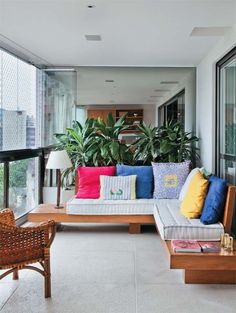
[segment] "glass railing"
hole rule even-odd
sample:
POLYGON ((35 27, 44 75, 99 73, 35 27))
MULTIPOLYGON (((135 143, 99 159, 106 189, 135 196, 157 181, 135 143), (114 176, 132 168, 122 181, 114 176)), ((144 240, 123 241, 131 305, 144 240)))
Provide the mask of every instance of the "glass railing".
POLYGON ((44 149, 25 149, 21 150, 5 151, 0 152, 0 208, 13 208, 16 218, 20 218, 34 208, 37 204, 42 202, 42 189, 44 178, 44 149))

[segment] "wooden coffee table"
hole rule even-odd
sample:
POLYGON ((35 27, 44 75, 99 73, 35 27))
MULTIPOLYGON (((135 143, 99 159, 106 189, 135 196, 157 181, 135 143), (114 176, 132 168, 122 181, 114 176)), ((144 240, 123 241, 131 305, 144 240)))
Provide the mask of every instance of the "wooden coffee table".
POLYGON ((184 269, 184 283, 215 284, 236 284, 236 242, 234 242, 234 252, 227 252, 222 249, 220 253, 177 253, 173 251, 170 241, 164 241, 168 253, 170 264, 171 269, 184 269))

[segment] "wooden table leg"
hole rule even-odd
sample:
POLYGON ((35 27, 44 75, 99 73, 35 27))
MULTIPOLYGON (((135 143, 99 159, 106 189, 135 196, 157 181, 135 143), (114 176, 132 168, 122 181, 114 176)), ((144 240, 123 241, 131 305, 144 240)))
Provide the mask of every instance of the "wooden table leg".
POLYGON ((13 271, 13 280, 18 280, 19 279, 18 270, 17 269, 13 271))
POLYGON ((130 223, 129 226, 129 233, 132 234, 137 234, 141 233, 141 224, 139 223, 130 223))
POLYGON ((194 284, 236 284, 236 271, 234 270, 184 270, 184 279, 185 283, 194 284))

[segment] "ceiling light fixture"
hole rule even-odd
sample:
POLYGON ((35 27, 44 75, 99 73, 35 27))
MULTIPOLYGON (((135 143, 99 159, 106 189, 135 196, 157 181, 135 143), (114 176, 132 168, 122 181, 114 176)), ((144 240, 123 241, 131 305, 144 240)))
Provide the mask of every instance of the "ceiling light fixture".
POLYGON ((77 71, 73 68, 46 68, 44 69, 43 70, 43 71, 48 72, 72 72, 77 71))
POLYGON ((178 81, 163 81, 161 82, 159 83, 161 84, 178 84, 178 81))
POLYGON ((222 26, 218 27, 194 27, 191 33, 190 32, 190 36, 207 36, 211 37, 216 36, 224 36, 226 32, 230 30, 231 28, 232 27, 225 26, 222 26))
POLYGON ((88 5, 87 7, 90 9, 97 7, 94 5, 88 5))
POLYGON ((93 34, 91 35, 86 34, 85 37, 87 41, 101 41, 102 40, 101 35, 97 34, 93 34))
POLYGON ((106 79, 105 82, 110 83, 114 82, 114 80, 110 79, 106 79))
POLYGON ((155 89, 154 92, 170 92, 170 90, 168 89, 155 89))

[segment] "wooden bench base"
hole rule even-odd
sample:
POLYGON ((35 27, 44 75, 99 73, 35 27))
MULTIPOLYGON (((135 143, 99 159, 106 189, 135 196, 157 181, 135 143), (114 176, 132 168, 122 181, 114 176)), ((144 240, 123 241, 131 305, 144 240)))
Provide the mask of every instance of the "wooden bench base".
POLYGON ((236 284, 236 271, 234 270, 184 270, 184 282, 188 284, 236 284))
MULTIPOLYGON (((183 269, 184 278, 184 282, 188 284, 236 284, 236 251, 230 252, 226 252, 223 250, 218 253, 175 253, 172 248, 170 241, 165 241, 164 244, 166 248, 168 255, 171 269, 183 269)), ((234 247, 236 250, 236 242, 234 247)))
POLYGON ((129 233, 132 234, 137 234, 141 233, 141 224, 139 223, 130 223, 129 226, 129 233))
POLYGON ((30 212, 29 211, 28 218, 28 222, 39 222, 46 221, 51 219, 58 223, 116 223, 125 224, 125 223, 129 224, 129 234, 137 234, 141 232, 141 224, 154 224, 154 219, 153 215, 77 215, 67 214, 65 208, 57 209, 51 204, 41 204, 36 208, 30 212))

